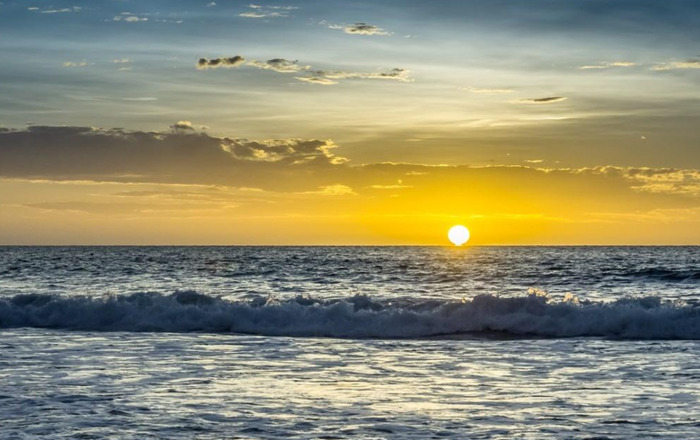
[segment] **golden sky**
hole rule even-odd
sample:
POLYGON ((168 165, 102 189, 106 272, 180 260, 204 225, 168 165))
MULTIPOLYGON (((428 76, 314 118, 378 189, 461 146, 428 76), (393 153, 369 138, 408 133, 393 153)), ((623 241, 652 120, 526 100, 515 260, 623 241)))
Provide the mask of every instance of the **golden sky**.
POLYGON ((305 1, 273 3, 173 1, 163 4, 129 1, 106 3, 0 3, 0 160, 0 244, 447 244, 446 229, 457 223, 470 228, 474 244, 700 244, 700 58, 698 54, 700 5, 693 2, 620 1, 484 0, 464 2, 376 1, 369 2, 305 1))

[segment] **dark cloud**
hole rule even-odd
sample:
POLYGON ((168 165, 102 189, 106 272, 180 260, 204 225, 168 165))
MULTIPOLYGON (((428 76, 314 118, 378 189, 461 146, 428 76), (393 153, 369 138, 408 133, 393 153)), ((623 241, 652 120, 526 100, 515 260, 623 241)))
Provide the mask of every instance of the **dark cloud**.
POLYGON ((554 97, 535 98, 527 99, 523 99, 517 102, 529 104, 550 104, 559 102, 563 101, 567 99, 566 97, 558 96, 552 96, 554 97))
POLYGON ((216 58, 212 59, 200 58, 197 63, 197 69, 204 70, 208 69, 221 68, 230 68, 237 67, 245 63, 245 58, 239 55, 231 57, 216 58))
POLYGON ((360 35, 375 35, 386 36, 391 35, 391 33, 377 26, 365 23, 360 22, 350 25, 329 25, 329 28, 334 29, 342 29, 345 33, 349 34, 360 35))
POLYGON ((196 68, 202 70, 224 67, 225 68, 237 67, 244 64, 247 66, 265 70, 270 70, 281 73, 294 73, 305 72, 305 76, 294 77, 298 80, 309 83, 324 85, 333 85, 338 83, 338 80, 357 79, 380 79, 393 80, 403 82, 412 82, 413 80, 410 76, 410 71, 405 69, 397 68, 385 71, 369 72, 352 72, 337 70, 311 70, 311 66, 299 64, 299 60, 290 60, 283 58, 275 58, 264 61, 253 60, 247 61, 240 55, 228 58, 217 58, 213 59, 199 58, 196 68))
POLYGON ((266 70, 271 70, 282 73, 292 73, 301 71, 306 70, 311 66, 299 65, 297 60, 292 61, 281 58, 276 58, 263 62, 255 60, 249 62, 248 65, 251 66, 266 70))
POLYGON ((116 129, 107 130, 84 127, 31 126, 24 130, 0 130, 0 176, 6 177, 57 180, 84 180, 126 182, 201 184, 212 185, 245 186, 286 190, 308 190, 317 188, 312 179, 308 181, 291 179, 296 185, 285 183, 284 175, 291 177, 323 168, 343 166, 346 160, 333 154, 334 143, 327 140, 282 139, 258 141, 215 137, 194 130, 188 121, 180 121, 171 126, 171 132, 133 132, 116 129))
MULTIPOLYGON (((119 129, 104 130, 87 127, 55 127, 33 126, 23 130, 0 130, 0 177, 37 180, 175 184, 237 188, 252 188, 281 193, 374 196, 380 188, 387 198, 374 201, 386 205, 386 210, 410 214, 420 206, 420 212, 442 212, 450 209, 443 198, 434 196, 444 192, 448 181, 455 200, 462 196, 476 212, 508 212, 513 209, 508 200, 535 200, 540 212, 556 215, 562 212, 618 212, 622 203, 629 211, 672 207, 685 208, 697 207, 700 202, 700 170, 606 167, 565 169, 536 166, 438 166, 388 163, 352 165, 344 158, 334 154, 336 145, 330 140, 300 139, 252 140, 212 136, 186 128, 163 132, 126 131, 119 129), (503 200, 503 205, 495 206, 493 200, 503 200)), ((172 127, 191 127, 184 120, 172 127)))
POLYGON ((372 72, 352 72, 333 70, 318 70, 310 71, 308 76, 304 77, 296 77, 296 79, 307 82, 325 85, 337 84, 337 80, 358 79, 376 79, 393 80, 403 82, 412 82, 413 80, 410 76, 410 71, 405 69, 395 68, 388 71, 372 72))

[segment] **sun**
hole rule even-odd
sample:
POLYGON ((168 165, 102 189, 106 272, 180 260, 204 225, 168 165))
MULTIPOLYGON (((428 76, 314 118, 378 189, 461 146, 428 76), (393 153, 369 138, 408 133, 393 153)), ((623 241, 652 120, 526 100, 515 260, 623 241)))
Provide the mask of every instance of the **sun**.
POLYGON ((465 226, 461 225, 456 225, 451 228, 448 232, 448 238, 453 244, 457 246, 461 246, 469 240, 470 236, 470 232, 465 226))

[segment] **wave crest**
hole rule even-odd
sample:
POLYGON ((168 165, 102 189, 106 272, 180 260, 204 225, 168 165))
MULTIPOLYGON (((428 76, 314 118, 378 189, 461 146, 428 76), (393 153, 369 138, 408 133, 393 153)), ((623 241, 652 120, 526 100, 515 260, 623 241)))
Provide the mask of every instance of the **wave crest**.
POLYGON ((664 301, 657 297, 624 298, 611 302, 580 301, 569 294, 562 300, 555 300, 540 291, 517 297, 477 296, 470 300, 454 301, 425 300, 377 301, 367 296, 359 295, 339 300, 323 300, 303 295, 285 300, 255 296, 242 301, 233 301, 193 291, 179 291, 172 294, 140 293, 99 297, 65 297, 39 294, 21 295, 0 299, 0 328, 30 327, 100 331, 199 332, 225 332, 277 336, 302 336, 356 338, 414 338, 499 333, 504 335, 544 337, 583 337, 588 336, 631 339, 700 339, 700 307, 664 301))

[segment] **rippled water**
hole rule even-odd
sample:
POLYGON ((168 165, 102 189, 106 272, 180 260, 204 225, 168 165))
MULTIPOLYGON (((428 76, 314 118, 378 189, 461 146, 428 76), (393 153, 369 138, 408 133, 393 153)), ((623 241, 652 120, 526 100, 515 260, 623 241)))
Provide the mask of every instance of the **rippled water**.
POLYGON ((463 248, 204 248, 67 248, 0 248, 0 438, 199 438, 503 438, 700 438, 700 309, 700 247, 463 248))
POLYGON ((148 291, 169 293, 190 289, 213 295, 221 295, 237 298, 250 294, 279 296, 303 294, 330 297, 346 297, 358 293, 380 298, 422 298, 457 299, 485 293, 519 295, 534 287, 556 294, 571 292, 586 299, 605 299, 627 295, 659 295, 666 298, 698 298, 700 278, 700 247, 469 247, 465 248, 419 247, 0 247, 0 295, 23 293, 49 293, 65 295, 88 295, 117 294, 148 291))

